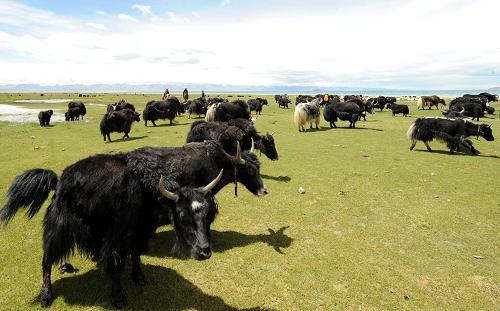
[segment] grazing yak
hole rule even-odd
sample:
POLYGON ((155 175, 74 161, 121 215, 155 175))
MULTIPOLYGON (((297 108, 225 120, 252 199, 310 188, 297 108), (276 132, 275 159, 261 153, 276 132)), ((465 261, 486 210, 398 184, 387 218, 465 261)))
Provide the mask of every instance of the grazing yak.
POLYGON ((53 110, 49 109, 51 110, 44 111, 40 111, 38 115, 39 122, 41 127, 48 126, 50 126, 50 121, 51 117, 53 114, 53 110))
POLYGON ((300 132, 305 130, 304 125, 309 122, 310 125, 310 129, 312 129, 314 120, 316 130, 318 128, 320 117, 320 108, 319 104, 321 100, 316 98, 310 102, 303 103, 299 103, 295 108, 294 115, 294 123, 298 128, 300 132))
POLYGON ((442 112, 445 117, 450 118, 462 118, 467 117, 463 114, 465 110, 463 107, 461 111, 450 110, 442 112))
POLYGON ((283 107, 284 108, 288 108, 291 103, 290 99, 285 95, 284 96, 280 96, 280 97, 277 102, 279 108, 283 107))
POLYGON ((378 97, 373 99, 373 107, 375 108, 379 108, 381 112, 382 112, 386 105, 389 104, 394 103, 398 100, 394 97, 392 97, 378 96, 378 97))
POLYGON ((330 122, 330 127, 336 127, 335 122, 337 122, 337 118, 343 121, 349 121, 349 128, 355 128, 355 123, 358 121, 362 111, 359 105, 351 101, 346 102, 333 102, 324 107, 326 108, 328 113, 325 117, 325 111, 324 113, 325 121, 328 117, 328 122, 330 122))
POLYGON ((435 95, 431 95, 433 96, 422 96, 418 99, 417 104, 417 109, 423 109, 427 108, 430 110, 434 105, 438 110, 439 108, 439 104, 444 105, 442 106, 446 105, 445 100, 435 95))
POLYGON ((449 111, 461 111, 463 115, 468 117, 472 117, 473 121, 476 118, 478 122, 480 118, 484 117, 484 112, 487 108, 487 102, 486 98, 464 97, 460 97, 455 99, 450 102, 449 111))
POLYGON ((396 114, 402 113, 405 118, 409 113, 409 109, 408 105, 392 103, 391 103, 386 106, 391 110, 394 117, 396 114))
POLYGON ((251 111, 254 111, 257 112, 255 113, 260 115, 263 107, 264 105, 268 105, 267 99, 259 98, 255 98, 257 99, 251 99, 247 102, 251 111))
POLYGON ((122 110, 107 112, 101 120, 100 125, 100 131, 104 138, 105 142, 107 137, 109 142, 111 142, 110 133, 113 132, 125 133, 121 139, 130 138, 128 134, 131 130, 132 122, 140 122, 140 114, 134 111, 127 109, 122 110))
POLYGON ((174 96, 170 96, 169 98, 163 101, 159 101, 155 100, 148 102, 145 107, 143 113, 143 117, 145 122, 145 126, 147 126, 147 122, 150 121, 153 123, 153 126, 157 126, 156 125, 155 121, 161 119, 167 119, 170 121, 170 125, 172 125, 174 120, 177 115, 182 109, 180 101, 174 96))
POLYGON ((225 151, 234 155, 238 141, 243 150, 251 150, 254 146, 272 160, 278 160, 278 154, 276 150, 274 139, 271 134, 259 135, 252 122, 246 119, 237 118, 239 119, 233 119, 227 122, 216 122, 196 121, 192 124, 187 136, 186 142, 201 142, 207 140, 215 140, 221 143, 225 151))
POLYGON ((468 120, 460 119, 455 119, 433 117, 419 118, 408 128, 407 135, 411 142, 410 150, 413 150, 417 142, 418 141, 422 141, 425 145, 428 151, 433 152, 429 145, 429 142, 436 139, 446 143, 452 154, 461 147, 463 147, 468 150, 474 155, 478 154, 477 150, 472 146, 472 142, 467 137, 471 136, 482 137, 489 141, 493 141, 494 139, 491 127, 485 124, 477 125, 468 120))
POLYGON ((86 113, 86 108, 84 103, 82 102, 78 102, 72 101, 68 103, 68 112, 73 108, 79 108, 80 111, 79 116, 83 116, 82 117, 82 120, 84 115, 85 117, 86 113))
POLYGON ((207 102, 204 97, 200 97, 200 98, 192 100, 188 100, 186 103, 188 114, 188 118, 191 118, 191 115, 194 114, 198 115, 199 118, 201 114, 202 115, 206 115, 207 111, 207 106, 208 108, 207 102))
POLYGON ((79 118, 82 114, 82 111, 80 107, 72 107, 74 108, 69 108, 67 112, 65 112, 65 119, 66 121, 70 121, 79 120, 79 118))
POLYGON ((8 201, 0 212, 0 223, 7 224, 20 208, 29 206, 27 214, 31 219, 39 210, 52 189, 56 191, 44 217, 42 274, 43 278, 40 300, 42 306, 47 308, 52 302, 54 297, 51 284, 51 269, 54 264, 62 263, 78 249, 82 254, 97 261, 110 285, 112 304, 118 308, 124 308, 127 302, 120 278, 130 254, 132 265, 132 281, 140 286, 146 283, 141 267, 140 255, 147 250, 148 241, 158 226, 165 220, 173 225, 176 238, 175 249, 186 253, 198 260, 208 259, 211 255, 210 238, 210 224, 214 219, 217 209, 213 196, 226 185, 237 181, 241 182, 255 195, 267 194, 259 171, 260 165, 255 155, 238 149, 236 157, 227 154, 218 142, 210 141, 202 143, 193 143, 180 147, 146 147, 124 153, 95 155, 79 161, 67 167, 59 178, 53 171, 46 169, 31 169, 16 177, 7 192, 8 201))
POLYGON ((251 115, 249 105, 244 101, 239 99, 229 103, 220 103, 216 106, 214 114, 214 121, 218 121, 225 122, 234 119, 239 118, 250 119, 251 115))

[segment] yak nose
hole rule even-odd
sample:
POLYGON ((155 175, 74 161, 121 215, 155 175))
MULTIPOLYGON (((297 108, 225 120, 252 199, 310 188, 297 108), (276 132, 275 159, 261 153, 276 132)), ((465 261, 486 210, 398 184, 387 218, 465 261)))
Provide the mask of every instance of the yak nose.
POLYGON ((264 187, 258 190, 257 195, 260 196, 267 195, 268 193, 266 186, 264 186, 264 187))
POLYGON ((207 248, 203 248, 199 253, 199 260, 205 260, 210 258, 212 253, 210 247, 205 247, 207 248))

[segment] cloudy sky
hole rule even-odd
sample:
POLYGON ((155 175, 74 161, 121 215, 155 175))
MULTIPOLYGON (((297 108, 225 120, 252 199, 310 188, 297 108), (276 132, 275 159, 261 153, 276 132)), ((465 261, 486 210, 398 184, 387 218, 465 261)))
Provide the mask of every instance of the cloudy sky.
POLYGON ((498 36, 500 0, 420 0, 416 1, 382 0, 376 1, 276 0, 254 1, 223 0, 203 1, 199 0, 89 1, 0 1, 0 84, 37 83, 41 84, 106 83, 186 83, 237 85, 312 85, 334 87, 377 87, 407 89, 482 89, 500 85, 500 40, 498 36))

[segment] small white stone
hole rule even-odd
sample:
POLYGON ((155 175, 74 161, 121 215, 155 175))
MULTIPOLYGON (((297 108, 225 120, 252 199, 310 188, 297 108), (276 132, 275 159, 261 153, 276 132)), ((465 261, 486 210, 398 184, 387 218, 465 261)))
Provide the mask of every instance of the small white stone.
POLYGON ((298 193, 303 194, 305 193, 305 189, 303 187, 299 187, 298 189, 298 193))
POLYGON ((431 176, 436 176, 437 175, 434 171, 433 173, 432 171, 431 176))

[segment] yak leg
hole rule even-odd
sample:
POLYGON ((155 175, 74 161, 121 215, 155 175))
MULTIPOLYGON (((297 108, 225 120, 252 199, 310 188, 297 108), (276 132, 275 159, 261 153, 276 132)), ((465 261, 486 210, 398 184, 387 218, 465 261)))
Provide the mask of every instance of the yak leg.
POLYGON ((106 134, 104 134, 103 137, 104 137, 104 141, 106 141, 106 134))
POLYGON ((124 252, 117 253, 116 250, 110 250, 110 253, 104 261, 104 273, 109 279, 111 283, 111 296, 112 302, 115 307, 119 309, 124 308, 127 304, 126 297, 122 287, 120 279, 121 273, 123 269, 126 257, 124 252))
POLYGON ((135 244, 132 248, 131 252, 132 270, 132 279, 135 284, 143 286, 145 285, 145 278, 141 268, 140 251, 139 247, 135 244))
POLYGON ((51 269, 53 262, 50 257, 47 253, 47 251, 44 251, 43 259, 42 264, 43 282, 41 291, 40 296, 40 302, 42 307, 47 307, 51 305, 53 300, 53 295, 51 287, 51 269))
POLYGON ((432 152, 432 150, 429 145, 427 141, 424 141, 424 143, 426 147, 429 152, 432 152))
POLYGON ((110 133, 107 133, 108 141, 111 142, 110 133))
POLYGON ((412 144, 410 147, 410 151, 413 150, 417 142, 418 141, 414 140, 413 139, 412 144))

